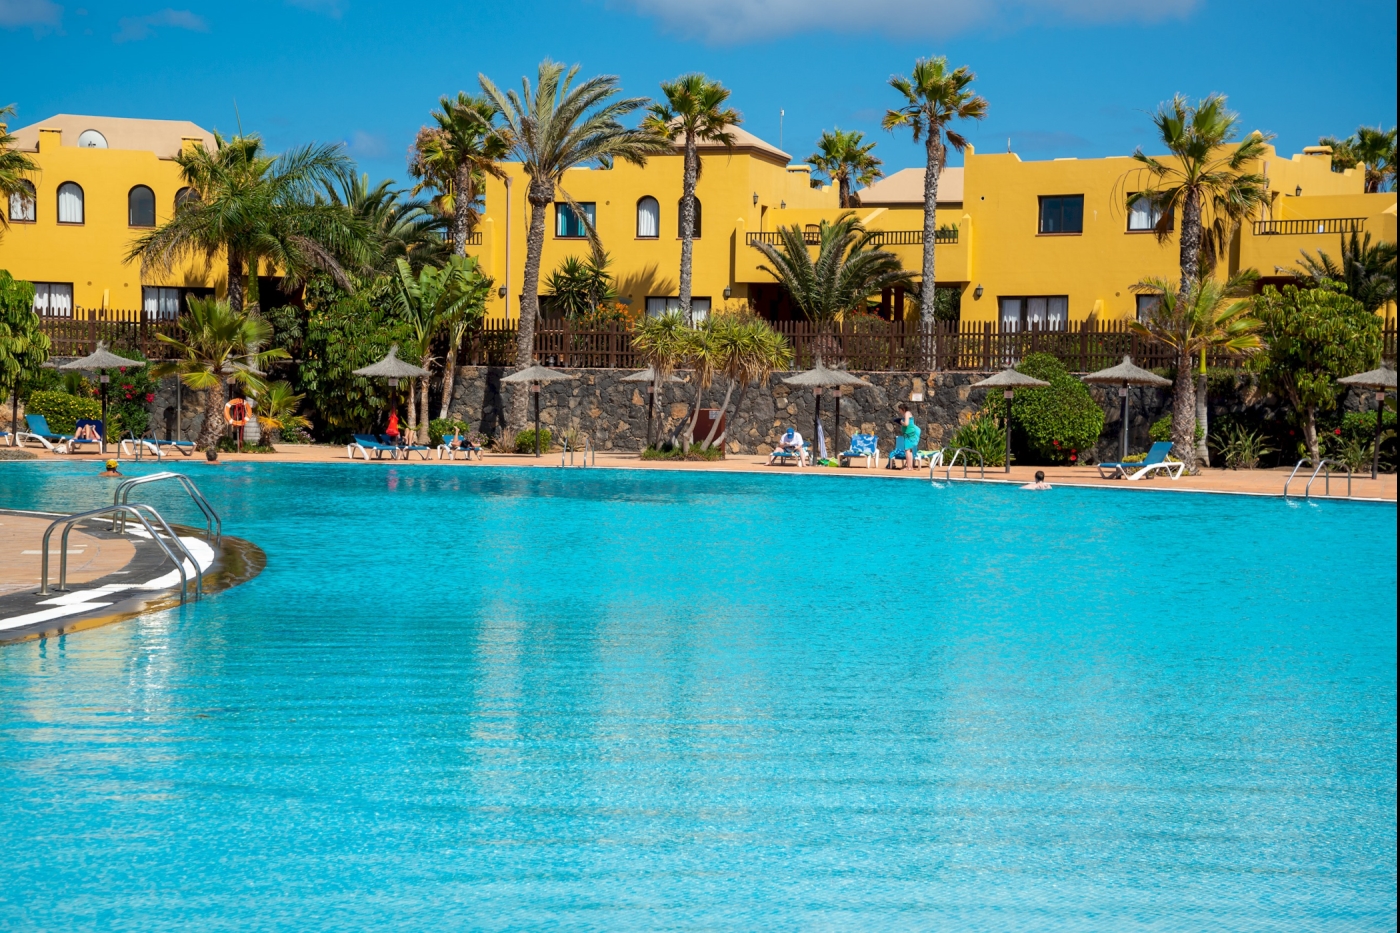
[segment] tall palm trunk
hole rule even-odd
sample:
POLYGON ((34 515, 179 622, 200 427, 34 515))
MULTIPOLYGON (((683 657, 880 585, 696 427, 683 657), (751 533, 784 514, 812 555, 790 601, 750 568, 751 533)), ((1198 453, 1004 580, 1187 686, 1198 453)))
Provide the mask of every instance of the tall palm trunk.
POLYGON ((698 175, 698 158, 695 133, 687 131, 685 143, 683 183, 683 196, 681 206, 681 222, 682 242, 679 293, 681 311, 689 324, 694 325, 692 310, 692 277, 695 200, 694 194, 698 175))
POLYGON ((943 149, 941 141, 941 133, 931 128, 926 135, 926 171, 924 187, 925 211, 923 229, 923 255, 920 300, 920 312, 922 323, 931 323, 935 317, 936 269, 935 250, 937 225, 936 208, 941 170, 943 165, 943 149))
POLYGON ((457 169, 454 181, 454 205, 451 230, 452 248, 455 254, 465 256, 465 250, 470 234, 469 223, 472 189, 472 174, 470 166, 462 166, 457 169))
POLYGON ((242 254, 237 250, 229 249, 227 259, 227 298, 231 310, 236 313, 241 312, 244 306, 245 284, 242 254))
POLYGON ((1316 426, 1316 406, 1310 405, 1304 407, 1304 440, 1309 458, 1315 463, 1319 462, 1320 456, 1316 426))
POLYGON ((224 428, 223 414, 226 401, 224 382, 220 379, 206 391, 204 420, 195 444, 200 449, 209 449, 216 446, 224 428))
POLYGON ((430 377, 424 375, 420 380, 420 404, 419 409, 422 415, 417 428, 417 443, 426 444, 429 439, 429 431, 430 409, 429 403, 430 377))
POLYGON ((447 419, 455 382, 455 371, 457 362, 459 345, 463 336, 451 331, 448 336, 449 343, 444 363, 439 419, 447 419))
POLYGON ((417 377, 412 377, 409 381, 409 388, 407 400, 407 424, 404 431, 412 433, 416 436, 417 420, 417 377))
POLYGON ((1178 355, 1173 397, 1172 431, 1173 451, 1186 465, 1186 471, 1196 472, 1195 409, 1195 376, 1192 365, 1193 360, 1189 351, 1180 351, 1178 355))
POLYGON ((1201 193, 1193 188, 1187 190, 1182 206, 1181 235, 1179 250, 1179 261, 1181 273, 1179 300, 1183 300, 1188 290, 1198 277, 1202 238, 1201 217, 1201 193))
POLYGON ((838 178, 838 186, 839 204, 842 209, 847 209, 851 207, 851 201, 850 180, 848 176, 843 175, 838 178))
POLYGON ((1196 456, 1201 466, 1210 466, 1210 460, 1207 440, 1208 434, 1208 397, 1207 376, 1205 372, 1199 372, 1196 377, 1195 410, 1195 422, 1194 429, 1199 436, 1196 445, 1196 456))
MULTIPOLYGON (((520 317, 518 323, 516 365, 521 369, 529 367, 533 361, 536 325, 539 313, 539 279, 547 209, 553 198, 553 182, 532 179, 527 194, 531 209, 527 240, 527 249, 522 286, 523 291, 520 303, 520 317)), ((508 424, 515 430, 523 430, 527 419, 528 386, 520 385, 515 390, 509 408, 508 424)))

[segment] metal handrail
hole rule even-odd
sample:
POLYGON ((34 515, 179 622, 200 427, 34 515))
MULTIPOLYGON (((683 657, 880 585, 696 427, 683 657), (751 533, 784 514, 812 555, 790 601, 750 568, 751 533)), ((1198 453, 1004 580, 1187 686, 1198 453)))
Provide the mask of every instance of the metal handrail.
MULTIPOLYGON (((66 564, 68 536, 74 523, 84 519, 119 513, 132 516, 139 520, 153 540, 176 567, 181 579, 180 599, 182 604, 187 600, 188 578, 183 561, 179 560, 143 514, 141 509, 146 509, 156 516, 168 531, 169 527, 152 507, 143 505, 123 505, 104 507, 58 519, 49 525, 42 539, 41 584, 38 595, 49 595, 48 578, 50 543, 53 531, 62 523, 65 527, 61 540, 60 575, 58 591, 66 591, 66 564)), ((197 597, 202 594, 202 573, 197 562, 191 556, 191 563, 197 573, 197 597)), ((188 549, 175 537, 178 546, 188 555, 188 549)))
POLYGON ((1296 464, 1285 483, 1283 491, 1283 497, 1288 498, 1288 487, 1300 468, 1305 464, 1311 465, 1314 463, 1308 458, 1302 458, 1296 464))
MULTIPOLYGON (((168 471, 127 480, 120 484, 114 494, 114 505, 125 504, 129 501, 130 490, 137 486, 153 482, 172 479, 180 482, 204 516, 206 521, 206 541, 212 533, 215 544, 221 541, 222 533, 220 517, 190 478, 180 473, 168 471)), ((114 518, 114 530, 120 530, 117 520, 114 518)))
MULTIPOLYGON (((985 462, 982 454, 977 450, 973 448, 960 447, 955 449, 951 459, 946 465, 947 472, 944 479, 951 480, 951 472, 960 455, 963 459, 964 469, 964 479, 967 478, 969 463, 968 454, 976 454, 979 459, 980 478, 985 480, 985 462)), ((931 481, 933 468, 931 464, 930 473, 931 481)))
MULTIPOLYGON (((145 503, 123 503, 124 507, 147 511, 160 525, 169 538, 189 561, 196 574, 196 599, 202 598, 202 569, 199 565, 198 561, 188 547, 154 507, 145 503)), ((63 564, 66 560, 66 547, 61 557, 61 577, 64 571, 63 564)))
MULTIPOLYGON (((577 451, 576 447, 571 448, 568 437, 565 436, 561 453, 561 468, 567 466, 571 467, 575 466, 573 454, 577 451)), ((583 457, 580 466, 585 468, 589 466, 589 453, 593 452, 593 465, 596 466, 596 450, 592 449, 588 434, 583 434, 583 457)))
MULTIPOLYGON (((1317 475, 1329 464, 1344 466, 1347 473, 1347 497, 1351 498, 1351 484, 1352 472, 1349 464, 1325 458, 1318 463, 1305 488, 1305 498, 1310 498, 1310 488, 1317 475)), ((1330 496, 1330 470, 1324 473, 1325 487, 1325 495, 1330 496)))

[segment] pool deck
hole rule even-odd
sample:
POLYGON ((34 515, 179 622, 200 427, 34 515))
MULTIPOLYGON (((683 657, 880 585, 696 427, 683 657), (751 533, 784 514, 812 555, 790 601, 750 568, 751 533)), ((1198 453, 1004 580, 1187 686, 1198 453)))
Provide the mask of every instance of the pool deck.
MULTIPOLYGON (((1133 491, 1163 491, 1278 496, 1282 494, 1290 469, 1235 471, 1211 468, 1173 482, 1164 476, 1136 482, 1103 479, 1094 467, 1012 467, 1009 474, 1001 468, 989 468, 985 475, 986 482, 1030 483, 1037 469, 1043 470, 1050 485, 1085 486, 1133 491)), ((559 468, 562 455, 557 451, 539 457, 486 453, 484 461, 438 460, 433 452, 428 459, 347 461, 345 447, 328 445, 284 445, 274 454, 220 454, 220 462, 254 463, 263 462, 327 463, 338 462, 357 469, 474 469, 486 466, 559 468)), ((883 469, 776 466, 766 466, 766 455, 734 455, 722 461, 643 462, 635 452, 600 451, 596 456, 597 468, 759 473, 794 473, 897 480, 928 479, 928 469, 891 471, 883 469)), ((1367 472, 1352 477, 1352 499, 1395 502, 1397 498, 1397 475, 1384 473, 1374 481, 1367 472)), ((35 450, 41 460, 86 460, 100 471, 100 459, 94 454, 62 455, 35 450)), ((189 458, 170 454, 164 463, 187 464, 198 469, 219 469, 197 454, 189 458)), ((1335 499, 1346 495, 1346 475, 1333 473, 1330 492, 1335 499)), ((1295 477, 1289 490, 1291 495, 1303 496, 1309 473, 1305 468, 1295 477)), ((1324 478, 1320 475, 1311 489, 1314 496, 1324 495, 1324 478)), ((968 480, 980 478, 975 465, 968 473, 968 480)), ((953 471, 953 480, 962 480, 962 466, 953 471)), ((945 479, 947 470, 938 469, 935 477, 945 479)))

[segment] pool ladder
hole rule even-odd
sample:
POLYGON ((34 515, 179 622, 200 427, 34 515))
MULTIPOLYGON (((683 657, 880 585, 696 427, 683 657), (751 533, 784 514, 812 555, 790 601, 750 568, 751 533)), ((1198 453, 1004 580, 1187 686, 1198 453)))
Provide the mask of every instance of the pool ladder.
MULTIPOLYGON (((561 467, 567 466, 572 467, 576 466, 574 458, 577 448, 571 448, 567 435, 563 443, 563 449, 561 453, 561 467)), ((583 434, 582 461, 577 467, 589 467, 589 456, 591 451, 593 458, 592 466, 596 466, 596 450, 592 448, 587 434, 583 434)))
MULTIPOLYGON (((207 541, 220 542, 222 537, 221 520, 218 514, 189 477, 179 473, 167 471, 123 481, 114 492, 113 508, 128 505, 131 490, 138 486, 156 482, 173 480, 180 483, 196 506, 201 511, 206 523, 205 537, 207 541)), ((126 513, 113 513, 113 530, 124 530, 126 513)))
POLYGON ((49 525, 43 536, 41 564, 41 585, 37 595, 52 595, 48 585, 50 544, 52 534, 58 526, 63 525, 60 546, 60 564, 57 591, 67 592, 66 573, 69 536, 74 525, 81 520, 108 516, 121 518, 123 533, 125 519, 130 516, 141 523, 152 540, 176 568, 180 577, 180 603, 186 603, 189 580, 184 561, 188 560, 195 573, 195 596, 197 600, 202 597, 202 570, 197 560, 155 508, 149 505, 122 503, 71 515, 57 519, 49 525), (156 526, 167 536, 162 538, 156 526))
MULTIPOLYGON (((963 479, 967 479, 970 462, 969 455, 976 455, 979 461, 980 477, 985 480, 985 464, 982 454, 975 449, 963 447, 955 448, 950 460, 945 464, 946 470, 945 479, 951 481, 951 473, 961 456, 964 469, 963 479)), ((934 471, 937 464, 930 462, 930 481, 934 481, 934 471)))
MULTIPOLYGON (((1341 466, 1347 471, 1347 498, 1351 498, 1352 490, 1352 471, 1349 465, 1333 459, 1324 458, 1318 461, 1305 487, 1305 499, 1310 498, 1310 488, 1317 477, 1328 465, 1341 466)), ((1301 467, 1305 464, 1313 465, 1313 461, 1308 458, 1301 458, 1294 467, 1285 483, 1282 497, 1287 498, 1289 486, 1301 467)), ((1330 470, 1324 473, 1324 494, 1330 497, 1330 470)))

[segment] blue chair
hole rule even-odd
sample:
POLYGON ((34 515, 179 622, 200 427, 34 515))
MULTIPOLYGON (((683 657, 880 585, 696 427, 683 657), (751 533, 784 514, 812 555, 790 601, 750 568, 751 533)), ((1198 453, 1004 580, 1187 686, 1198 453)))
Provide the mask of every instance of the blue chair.
POLYGON ((443 459, 445 453, 449 460, 455 460, 456 453, 460 452, 465 453, 466 459, 470 461, 472 454, 476 454, 478 460, 482 459, 482 447, 472 443, 458 432, 451 436, 444 436, 441 443, 437 448, 437 455, 439 460, 443 459))
MULTIPOLYGON (((29 428, 28 432, 18 432, 16 436, 18 442, 22 445, 28 440, 37 440, 49 451, 73 452, 73 444, 100 444, 100 441, 80 440, 71 435, 57 433, 51 430, 44 415, 26 415, 25 419, 29 428)), ((92 419, 79 419, 76 426, 90 424, 94 426, 100 438, 103 433, 102 421, 92 419)))
MULTIPOLYGON (((405 442, 405 443, 395 445, 396 455, 401 454, 404 459, 410 459, 411 452, 418 452, 423 460, 428 459, 428 453, 433 449, 427 446, 414 444, 405 442)), ((380 439, 386 443, 391 443, 394 439, 380 434, 380 439)), ((404 434, 399 436, 407 439, 404 434)))
POLYGON ((796 463, 799 468, 807 466, 811 463, 812 452, 811 443, 804 440, 800 451, 779 449, 774 449, 770 455, 769 465, 796 463))
POLYGON ((1185 464, 1180 462, 1168 461, 1167 457, 1174 444, 1169 441, 1154 442, 1143 462, 1106 462, 1098 464, 1099 471, 1102 478, 1121 478, 1129 480, 1138 480, 1149 476, 1156 472, 1166 472, 1170 479, 1177 480, 1184 470, 1185 464))
POLYGON ((77 419, 75 426, 75 435, 67 440, 68 453, 76 452, 75 445, 96 445, 100 450, 101 438, 105 436, 103 421, 96 419, 77 419), (97 440, 76 437, 76 433, 86 426, 91 426, 99 439, 97 440))
POLYGON ((863 458, 868 468, 873 468, 877 464, 879 439, 877 435, 863 434, 853 434, 851 438, 849 450, 838 454, 838 460, 842 466, 849 466, 851 461, 863 458))
POLYGON ((155 438, 147 438, 143 440, 148 446, 153 445, 156 449, 168 447, 172 448, 179 452, 186 457, 191 456, 195 449, 195 442, 186 440, 163 440, 155 438))
POLYGON ((368 434, 354 434, 352 442, 346 445, 348 458, 353 459, 357 450, 366 461, 370 459, 369 452, 373 450, 376 459, 382 459, 384 453, 389 452, 392 458, 396 458, 399 449, 396 445, 386 444, 380 441, 376 435, 368 434))

